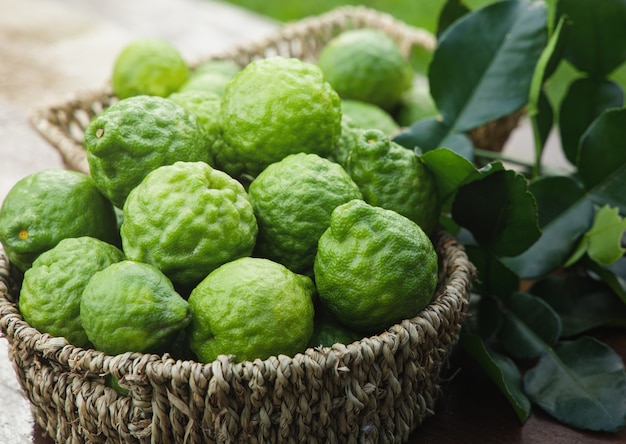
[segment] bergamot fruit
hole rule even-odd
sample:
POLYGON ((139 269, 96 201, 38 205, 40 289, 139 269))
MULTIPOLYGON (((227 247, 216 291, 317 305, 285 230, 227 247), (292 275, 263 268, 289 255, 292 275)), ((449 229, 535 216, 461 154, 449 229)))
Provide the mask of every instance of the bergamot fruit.
POLYGON ((0 241, 3 245, 9 260, 21 270, 26 270, 41 253, 56 246, 62 239, 72 237, 91 236, 113 244, 119 244, 116 215, 113 206, 99 190, 92 178, 84 174, 68 170, 58 169, 49 169, 32 173, 18 181, 9 191, 0 208, 0 241))
POLYGON ((296 273, 308 273, 312 270, 318 239, 330 224, 330 216, 335 207, 350 200, 362 198, 359 188, 341 166, 315 154, 298 153, 290 155, 278 162, 271 164, 256 177, 249 187, 249 195, 259 226, 259 234, 255 254, 281 263, 296 273))
POLYGON ((177 103, 166 98, 145 95, 133 97, 117 102, 93 119, 85 131, 85 145, 91 175, 99 188, 111 201, 115 206, 122 208, 127 195, 151 171, 162 165, 168 165, 178 161, 201 161, 210 163, 210 154, 206 139, 206 135, 196 116, 177 103))
POLYGON ((399 102, 404 92, 411 87, 413 76, 413 69, 408 59, 404 56, 397 43, 384 31, 370 28, 346 30, 331 40, 321 51, 317 62, 323 72, 325 77, 342 99, 355 99, 374 104, 388 111, 392 110, 399 102))
POLYGON ((339 98, 316 65, 293 58, 277 56, 254 61, 248 65, 227 85, 221 108, 222 144, 215 156, 216 166, 237 178, 243 174, 254 177, 270 164, 278 161, 290 154, 301 152, 312 153, 326 156, 331 152, 338 140, 341 130, 341 107, 339 98))
POLYGON ((121 227, 122 247, 128 259, 149 263, 157 267, 176 284, 186 287, 193 287, 214 269, 227 262, 240 257, 252 255, 258 229, 253 209, 247 194, 242 185, 222 171, 217 170, 202 162, 177 162, 172 165, 160 167, 150 173, 129 195, 123 208, 124 220, 121 227))
POLYGON ((112 80, 113 94, 122 99, 139 95, 149 95, 165 97, 177 90, 188 80, 189 72, 188 66, 177 48, 167 41, 159 39, 138 39, 125 46, 116 59, 113 67, 112 80))
POLYGON ((124 260, 124 255, 119 248, 95 238, 86 237, 68 238, 62 240, 53 248, 41 254, 24 274, 19 300, 20 311, 25 320, 33 327, 52 336, 62 336, 75 346, 86 348, 91 345, 82 326, 80 315, 80 300, 87 283, 94 274, 112 264, 124 260))
POLYGON ((438 258, 430 239, 418 225, 393 211, 370 205, 361 200, 353 200, 336 208, 331 215, 330 226, 320 238, 314 266, 315 280, 320 301, 342 324, 362 333, 377 333, 406 318, 410 318, 416 315, 431 302, 438 280, 438 258))
POLYGON ((291 356, 306 349, 313 331, 314 313, 313 298, 315 291, 313 283, 310 278, 292 272, 282 265, 266 259, 246 257, 227 263, 212 272, 194 289, 189 297, 191 320, 189 328, 190 347, 201 362, 211 362, 221 355, 233 355, 236 361, 263 359, 281 354, 291 356))
POLYGON ((417 223, 427 234, 431 235, 438 223, 441 208, 435 178, 414 151, 405 148, 390 140, 388 136, 380 131, 372 129, 363 131, 359 134, 347 160, 346 169, 363 194, 363 198, 367 203, 395 211, 417 223))
POLYGON ((190 321, 188 303, 175 290, 171 282, 155 266, 128 260, 124 260, 110 265, 94 274, 85 287, 80 304, 80 312, 82 324, 89 340, 99 350, 111 355, 127 352, 160 353, 168 348, 190 321))
POLYGON ((348 99, 342 100, 342 111, 344 115, 349 116, 357 127, 365 129, 377 129, 388 135, 392 135, 398 131, 399 127, 390 114, 376 105, 358 100, 348 99))

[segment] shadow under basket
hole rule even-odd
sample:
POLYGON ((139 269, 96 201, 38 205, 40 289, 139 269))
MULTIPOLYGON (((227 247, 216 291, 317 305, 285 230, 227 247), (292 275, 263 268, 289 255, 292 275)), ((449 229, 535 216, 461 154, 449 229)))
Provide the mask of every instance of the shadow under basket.
MULTIPOLYGON (((62 338, 40 333, 22 319, 17 301, 22 277, 0 248, 0 330, 9 342, 9 354, 23 391, 29 399, 37 423, 58 442, 223 443, 255 442, 404 443, 426 417, 433 415, 443 369, 460 332, 475 271, 459 241, 441 231, 433 238, 439 257, 439 282, 433 302, 414 318, 404 320, 380 334, 346 345, 310 348, 293 357, 281 356, 235 364, 227 355, 205 364, 164 355, 133 353, 112 356, 75 347, 62 338), (127 392, 116 391, 109 382, 115 377, 127 392)), ((407 56, 417 46, 432 51, 436 40, 428 32, 408 26, 390 16, 364 7, 342 7, 323 15, 288 24, 268 38, 196 61, 192 66, 211 59, 230 59, 243 66, 258 58, 282 55, 314 62, 323 46, 334 36, 347 29, 370 27, 384 30, 395 39, 407 56)), ((91 118, 118 100, 106 89, 73 96, 62 104, 35 112, 30 122, 59 151, 68 168, 89 174, 83 142, 84 132, 91 118)), ((518 120, 516 116, 495 123, 497 134, 507 136, 518 120)), ((488 125, 477 135, 493 144, 501 144, 488 125)))
POLYGON ((19 311, 18 299, 21 277, 0 246, 0 331, 9 341, 9 355, 23 391, 30 401, 36 422, 57 442, 220 443, 258 442, 403 443, 433 410, 440 391, 439 382, 448 357, 459 336, 462 321, 466 314, 474 270, 459 242, 445 232, 439 232, 434 240, 439 258, 440 279, 433 302, 416 316, 394 325, 380 334, 346 345, 310 348, 292 357, 285 356, 235 363, 226 355, 210 363, 174 359, 169 355, 130 353, 112 356, 94 350, 75 347, 62 338, 41 333, 24 321, 19 311), (117 379, 127 393, 111 388, 111 376, 117 379))

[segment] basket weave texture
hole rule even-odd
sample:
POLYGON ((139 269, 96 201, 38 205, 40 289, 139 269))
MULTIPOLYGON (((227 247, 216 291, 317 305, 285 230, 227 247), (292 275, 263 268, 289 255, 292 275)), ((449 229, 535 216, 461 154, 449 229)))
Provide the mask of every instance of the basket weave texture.
MULTIPOLYGON (((281 356, 235 364, 226 355, 211 363, 177 360, 168 355, 129 353, 113 356, 72 346, 63 338, 47 336, 28 325, 20 315, 18 300, 21 276, 0 248, 0 332, 8 339, 10 356, 20 384, 31 403, 36 422, 59 442, 132 442, 151 443, 326 442, 330 443, 405 442, 424 419, 434 413, 442 370, 459 334, 475 272, 462 247, 451 235, 440 231, 434 241, 439 256, 440 278, 434 301, 414 318, 407 319, 379 334, 350 344, 310 349, 293 357, 281 356), (107 382, 112 375, 129 393, 123 394, 111 388, 107 382)), ((243 66, 256 59, 280 55, 315 61, 322 47, 334 36, 347 29, 370 27, 384 30, 396 40, 406 55, 416 46, 432 50, 436 40, 428 32, 408 26, 390 16, 364 7, 342 7, 323 15, 288 24, 271 37, 196 61, 195 65, 214 58, 233 60, 243 66)), ((58 150, 68 168, 89 174, 83 143, 84 131, 91 118, 118 100, 109 89, 80 93, 61 104, 34 112, 30 122, 58 150)), ((506 137, 518 120, 514 116, 493 124, 506 137)), ((493 146, 501 145, 488 126, 476 132, 493 146)))
POLYGON ((23 320, 18 307, 20 277, 0 246, 0 330, 9 342, 9 354, 23 390, 30 400, 36 422, 59 442, 221 443, 256 442, 400 443, 407 441, 411 432, 433 413, 440 390, 440 377, 447 358, 458 337, 475 271, 461 246, 451 235, 441 232, 435 241, 440 261, 440 279, 434 301, 418 315, 394 325, 380 334, 346 345, 312 348, 293 357, 280 356, 234 364, 226 355, 211 363, 175 360, 168 355, 133 353, 110 356, 94 350, 75 347, 62 338, 40 333, 23 320), (123 395, 106 384, 107 375, 113 375, 129 392, 123 395))

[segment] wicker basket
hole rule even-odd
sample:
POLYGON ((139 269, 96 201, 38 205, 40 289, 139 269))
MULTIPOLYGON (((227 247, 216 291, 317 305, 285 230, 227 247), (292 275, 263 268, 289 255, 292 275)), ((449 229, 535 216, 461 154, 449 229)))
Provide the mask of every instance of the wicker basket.
MULTIPOLYGON (((378 335, 349 344, 309 349, 294 357, 280 356, 252 362, 234 363, 225 356, 207 364, 148 354, 130 353, 114 356, 74 347, 64 339, 43 334, 28 325, 20 315, 18 301, 21 275, 9 262, 0 245, 0 330, 9 341, 9 352, 19 381, 32 406, 37 423, 59 442, 269 442, 327 442, 332 443, 405 442, 426 417, 433 414, 442 370, 457 339, 467 307, 474 270, 461 245, 450 235, 440 231, 434 239, 440 261, 440 277, 435 300, 414 318, 405 320, 378 335), (105 383, 109 376, 117 377, 129 393, 123 395, 105 383)), ((416 45, 432 50, 436 42, 430 33, 407 26, 388 15, 361 7, 343 7, 326 14, 287 25, 270 38, 200 60, 196 64, 209 59, 230 59, 243 66, 255 59, 279 54, 313 61, 325 43, 343 30, 362 27, 383 29, 396 39, 406 54, 416 45)), ((59 151, 68 168, 89 173, 83 146, 83 133, 91 118, 116 101, 109 89, 74 96, 61 104, 35 112, 30 122, 59 151)), ((510 118, 495 124, 501 134, 516 125, 517 119, 510 118)), ((492 140, 487 126, 481 130, 481 137, 492 140)))
POLYGON ((234 363, 224 356, 209 364, 172 359, 169 355, 130 353, 114 356, 72 346, 63 338, 40 333, 23 320, 18 308, 18 297, 21 278, 0 247, 0 329, 9 341, 9 354, 20 383, 31 403, 36 422, 59 442, 148 442, 159 443, 182 442, 192 443, 231 442, 308 442, 349 443, 406 442, 411 432, 433 413, 440 389, 438 383, 448 355, 457 339, 466 308, 474 270, 461 245, 449 235, 441 232, 435 240, 440 262, 440 278, 435 300, 414 318, 404 320, 378 335, 346 345, 337 344, 332 347, 310 348, 294 357, 280 356, 252 362, 234 363), (105 384, 107 375, 115 376, 130 392, 123 395, 105 384))

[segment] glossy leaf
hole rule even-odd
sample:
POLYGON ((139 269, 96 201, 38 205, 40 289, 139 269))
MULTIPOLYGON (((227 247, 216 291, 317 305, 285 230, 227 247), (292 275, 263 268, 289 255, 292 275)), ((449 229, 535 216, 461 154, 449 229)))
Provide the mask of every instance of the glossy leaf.
POLYGON ((580 139, 591 123, 605 110, 623 106, 624 100, 624 93, 618 84, 610 80, 602 78, 580 78, 571 83, 561 105, 559 115, 559 129, 563 152, 567 158, 572 164, 576 164, 580 139))
POLYGON ((556 419, 575 428, 599 431, 617 431, 625 425, 626 413, 626 373, 622 359, 615 351, 598 340, 588 337, 583 337, 574 341, 561 343, 555 346, 553 351, 542 356, 537 365, 526 373, 524 379, 524 390, 531 400, 556 419))
POLYGON ((469 160, 473 160, 474 154, 474 147, 470 138, 466 135, 462 133, 454 133, 448 125, 442 122, 437 118, 426 118, 415 123, 407 129, 394 137, 393 141, 409 149, 413 149, 417 148, 423 153, 439 148, 446 148, 451 150, 469 160))
POLYGON ((602 326, 617 326, 626 327, 626 306, 609 286, 605 283, 591 278, 587 276, 570 274, 563 276, 554 276, 543 279, 532 285, 528 291, 546 301, 558 314, 561 319, 562 325, 561 337, 573 337, 602 326))
POLYGON ((475 181, 461 187, 458 191, 452 207, 452 217, 458 224, 467 228, 478 242, 499 256, 514 256, 524 251, 539 238, 540 232, 537 221, 537 209, 534 197, 528 190, 527 180, 521 175, 511 170, 496 172, 480 180, 475 181))
POLYGON ((594 77, 605 77, 626 60, 626 0, 603 0, 599 1, 579 0, 559 0, 557 7, 557 15, 566 17, 569 29, 565 55, 566 59, 579 69, 594 77))
POLYGON ((479 170, 469 160, 449 149, 439 148, 422 154, 421 159, 435 177, 439 194, 444 202, 451 197, 459 188, 464 185, 480 179, 496 172, 504 170, 503 164, 496 162, 487 165, 479 170))
POLYGON ((463 0, 448 0, 443 6, 439 15, 436 35, 439 36, 452 24, 460 18, 470 12, 470 10, 463 0))
POLYGON ((590 260, 586 260, 583 258, 584 265, 592 272, 596 274, 599 278, 609 286, 610 286, 614 293, 619 296, 624 304, 626 304, 626 284, 623 277, 618 274, 619 266, 623 267, 626 262, 626 259, 622 259, 611 267, 604 267, 595 262, 590 260))
POLYGON ((607 205, 598 210, 595 217, 593 225, 580 241, 577 249, 565 264, 565 266, 569 266, 577 261, 585 254, 600 265, 609 266, 618 261, 623 255, 626 250, 621 247, 621 240, 626 229, 626 221, 618 213, 618 208, 612 208, 607 205))
POLYGON ((565 176, 544 176, 530 182, 529 189, 535 197, 537 203, 539 218, 539 225, 542 231, 541 237, 529 248, 517 257, 503 258, 503 262, 522 278, 535 278, 546 275, 561 266, 570 256, 575 249, 578 241, 592 225, 594 214, 594 209, 592 201, 582 186, 573 179, 565 176))
POLYGON ((577 164, 579 176, 595 203, 602 206, 606 204, 619 208, 622 214, 626 214, 626 200, 623 193, 626 188, 626 150, 624 146, 626 139, 626 108, 606 110, 593 122, 582 137, 577 164))
POLYGON ((431 93, 444 121, 455 133, 468 131, 490 121, 517 111, 527 103, 530 84, 535 65, 547 41, 546 8, 544 3, 519 0, 511 0, 494 3, 470 13, 458 20, 443 33, 435 50, 429 71, 431 93))
POLYGON ((503 297, 507 296, 516 291, 519 287, 520 282, 518 276, 504 264, 502 263, 500 259, 488 250, 480 246, 475 246, 469 245, 465 247, 469 259, 475 266, 477 270, 477 278, 474 286, 474 290, 487 294, 503 297))
POLYGON ((470 314, 463 323, 462 330, 465 333, 477 336, 484 341, 489 341, 495 337, 501 326, 503 320, 501 311, 496 300, 492 297, 475 293, 470 296, 470 301, 468 310, 470 314))
POLYGON ((524 423, 530 416, 532 406, 530 401, 523 391, 521 374, 513 361, 506 356, 497 353, 487 348, 482 340, 477 336, 473 335, 463 334, 460 339, 460 343, 464 350, 471 355, 474 360, 479 364, 486 374, 498 387, 505 396, 513 408, 520 422, 524 423))
POLYGON ((561 333, 561 322, 558 315, 547 302, 528 293, 516 293, 507 298, 504 320, 500 333, 501 342, 507 352, 514 357, 523 359, 536 358, 546 353, 549 348, 555 344, 561 333))

